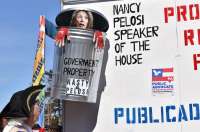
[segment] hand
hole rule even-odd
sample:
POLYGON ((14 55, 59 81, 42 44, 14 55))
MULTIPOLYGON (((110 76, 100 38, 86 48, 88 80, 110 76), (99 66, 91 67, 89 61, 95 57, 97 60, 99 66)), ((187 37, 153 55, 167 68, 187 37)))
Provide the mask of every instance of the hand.
POLYGON ((93 41, 93 43, 94 41, 97 45, 96 44, 97 48, 101 49, 104 48, 104 36, 103 32, 97 31, 95 31, 93 41))
POLYGON ((55 44, 59 46, 59 47, 63 47, 65 43, 65 40, 66 36, 68 40, 69 35, 69 29, 65 27, 61 27, 57 32, 55 38, 55 44))

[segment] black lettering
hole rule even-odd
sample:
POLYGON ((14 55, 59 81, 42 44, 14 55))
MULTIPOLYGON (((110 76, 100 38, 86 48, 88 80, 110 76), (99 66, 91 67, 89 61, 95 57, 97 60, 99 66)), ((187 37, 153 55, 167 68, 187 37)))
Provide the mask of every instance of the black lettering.
POLYGON ((117 66, 126 65, 141 64, 142 64, 142 54, 141 53, 139 54, 125 55, 115 56, 115 65, 117 66))
POLYGON ((141 3, 129 3, 127 4, 113 5, 113 14, 116 15, 130 13, 136 13, 137 11, 137 13, 140 11, 140 7, 141 3))
POLYGON ((115 41, 119 40, 130 39, 143 38, 158 37, 158 32, 159 28, 158 26, 154 26, 152 27, 145 27, 141 28, 127 29, 118 30, 114 32, 115 37, 115 41))

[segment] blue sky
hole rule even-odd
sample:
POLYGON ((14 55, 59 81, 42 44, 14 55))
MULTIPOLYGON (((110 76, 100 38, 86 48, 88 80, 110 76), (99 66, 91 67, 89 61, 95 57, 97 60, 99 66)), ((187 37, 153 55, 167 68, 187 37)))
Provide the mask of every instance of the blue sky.
MULTIPOLYGON (((24 89, 31 85, 32 73, 34 60, 36 49, 38 36, 39 26, 39 16, 44 14, 46 18, 55 24, 55 19, 56 15, 60 12, 60 0, 29 0, 31 1, 24 0, 16 1, 2 0, 0 6, 0 112, 8 102, 13 93, 20 90, 24 89)), ((53 40, 47 37, 46 46, 46 70, 52 69, 53 64, 53 44, 54 46, 53 40)))

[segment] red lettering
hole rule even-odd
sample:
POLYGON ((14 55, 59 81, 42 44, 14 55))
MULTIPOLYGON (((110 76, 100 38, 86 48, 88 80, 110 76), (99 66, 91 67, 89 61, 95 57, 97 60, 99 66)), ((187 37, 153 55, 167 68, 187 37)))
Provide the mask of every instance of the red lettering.
POLYGON ((174 9, 174 7, 165 7, 164 10, 164 19, 165 23, 168 23, 169 19, 169 17, 174 16, 174 17, 177 16, 177 20, 178 22, 183 21, 195 20, 200 19, 200 4, 191 4, 187 5, 180 5, 176 7, 177 10, 174 9), (178 15, 175 15, 176 14, 178 15))
POLYGON ((200 19, 200 16, 199 13, 200 15, 199 10, 199 5, 197 4, 191 4, 193 5, 189 5, 190 16, 190 20, 200 19), (193 9, 194 7, 195 11, 193 13, 193 9))
POLYGON ((172 7, 167 7, 169 8, 164 8, 164 11, 165 23, 168 23, 168 17, 170 16, 174 16, 174 8, 172 7))
POLYGON ((198 31, 198 43, 200 46, 200 29, 198 29, 197 33, 198 31))
POLYGON ((187 29, 189 30, 184 30, 184 38, 185 46, 188 46, 189 42, 191 45, 194 45, 194 39, 193 41, 194 37, 194 31, 191 29, 187 29))
POLYGON ((194 70, 197 70, 198 68, 198 64, 200 64, 200 54, 193 54, 193 58, 194 70), (199 61, 198 59, 199 57, 199 61))
POLYGON ((187 17, 186 16, 187 10, 186 6, 178 6, 177 9, 177 17, 178 21, 181 21, 181 15, 183 19, 185 21, 187 21, 187 17))

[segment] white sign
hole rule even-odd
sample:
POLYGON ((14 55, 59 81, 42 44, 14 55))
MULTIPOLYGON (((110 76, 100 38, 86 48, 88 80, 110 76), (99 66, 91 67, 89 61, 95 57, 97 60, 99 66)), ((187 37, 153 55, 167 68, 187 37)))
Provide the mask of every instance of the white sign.
MULTIPOLYGON (((98 120, 93 120, 86 125, 90 125, 92 121, 96 123, 92 130, 93 132, 128 132, 126 131, 136 132, 194 132, 199 129, 200 119, 200 91, 199 87, 200 71, 200 12, 199 1, 188 0, 176 1, 167 0, 163 1, 157 0, 123 0, 119 1, 113 1, 92 3, 73 5, 64 5, 62 9, 75 8, 92 9, 102 13, 109 20, 109 28, 107 32, 107 36, 110 47, 108 53, 108 58, 105 75, 106 77, 106 86, 101 94, 98 112, 96 116, 98 120)), ((85 120, 91 120, 89 114, 86 114, 85 120)), ((82 127, 81 129, 87 131, 87 128, 82 127)), ((70 108, 66 104, 65 109, 70 108)), ((71 127, 70 130, 76 130, 71 127)), ((71 111, 75 110, 72 107, 71 111)), ((67 112, 65 116, 67 119, 67 112)), ((73 123, 69 125, 73 126, 73 123)))
POLYGON ((71 78, 67 80, 66 83, 66 95, 70 95, 81 96, 88 96, 88 93, 89 81, 84 79, 77 79, 71 78))

